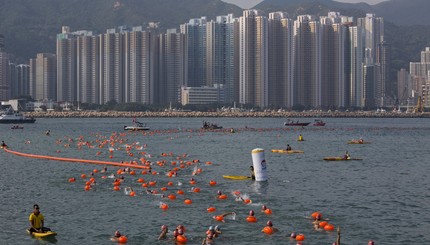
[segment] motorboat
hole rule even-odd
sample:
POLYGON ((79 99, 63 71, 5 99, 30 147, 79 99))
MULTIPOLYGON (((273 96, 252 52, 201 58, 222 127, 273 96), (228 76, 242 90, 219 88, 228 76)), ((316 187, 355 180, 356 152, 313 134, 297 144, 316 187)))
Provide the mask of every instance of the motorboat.
POLYGON ((0 115, 0 123, 9 124, 14 124, 29 123, 33 123, 37 120, 35 118, 31 117, 27 117, 23 114, 17 111, 14 111, 11 106, 6 110, 1 112, 0 115))
POLYGON ((324 126, 327 124, 320 119, 315 119, 314 124, 313 122, 313 126, 324 126))
POLYGON ((210 123, 205 121, 204 120, 203 125, 201 129, 208 130, 222 129, 224 127, 220 126, 216 125, 218 124, 210 123))
POLYGON ((128 126, 124 126, 124 130, 127 131, 143 131, 150 130, 150 127, 145 124, 138 121, 134 119, 133 120, 134 125, 128 126))
POLYGON ((309 122, 303 122, 295 121, 288 119, 288 121, 283 124, 286 126, 303 126, 301 127, 307 126, 311 123, 309 122))
POLYGON ((24 129, 24 127, 19 125, 14 125, 10 128, 14 130, 15 129, 24 129))

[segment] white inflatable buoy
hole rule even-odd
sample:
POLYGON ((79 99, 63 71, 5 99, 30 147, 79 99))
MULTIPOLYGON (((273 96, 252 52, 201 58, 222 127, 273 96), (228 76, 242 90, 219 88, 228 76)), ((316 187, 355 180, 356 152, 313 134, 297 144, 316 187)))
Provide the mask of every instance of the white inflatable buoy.
POLYGON ((252 150, 252 157, 254 170, 255 178, 256 181, 267 181, 268 178, 267 173, 267 167, 265 159, 264 149, 258 148, 252 150))

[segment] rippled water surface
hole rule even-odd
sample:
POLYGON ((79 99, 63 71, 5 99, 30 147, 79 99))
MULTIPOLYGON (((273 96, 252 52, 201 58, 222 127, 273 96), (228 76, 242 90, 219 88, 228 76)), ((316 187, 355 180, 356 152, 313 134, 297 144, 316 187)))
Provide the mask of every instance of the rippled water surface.
POLYGON ((160 175, 142 175, 140 170, 134 175, 124 175, 125 181, 120 188, 131 186, 137 193, 135 197, 126 196, 123 191, 113 191, 113 180, 101 176, 116 173, 118 167, 108 167, 108 174, 95 173, 96 187, 88 192, 84 190, 86 180, 80 178, 81 174, 90 175, 94 169, 103 169, 101 165, 33 159, 0 152, 0 190, 1 244, 110 244, 109 237, 118 229, 128 236, 129 244, 173 244, 157 240, 161 224, 167 224, 171 230, 179 224, 185 224, 188 244, 200 244, 208 226, 217 224, 212 215, 235 211, 236 217, 221 224, 223 234, 215 240, 216 244, 297 244, 288 238, 291 232, 303 233, 306 238, 303 244, 332 244, 336 239, 336 232, 315 232, 308 216, 318 210, 334 225, 341 228, 341 244, 365 244, 372 238, 376 244, 430 244, 430 153, 430 119, 327 119, 326 127, 284 128, 282 118, 145 118, 151 132, 120 134, 124 125, 130 125, 131 119, 38 119, 34 125, 24 125, 24 130, 10 130, 10 125, 0 125, 0 140, 5 140, 12 150, 28 153, 63 157, 112 161, 128 161, 146 156, 154 164, 153 169, 160 175), (251 150, 255 148, 264 148, 269 178, 268 182, 234 181, 223 179, 222 175, 248 175, 252 163, 251 150), (29 225, 28 218, 34 203, 38 203, 49 227, 59 233, 54 240, 38 240, 26 235, 25 230, 29 225), (166 172, 173 168, 172 163, 185 153, 187 162, 198 158, 202 173, 192 176, 193 166, 182 168, 176 178, 167 178, 166 172), (185 195, 178 195, 174 201, 155 195, 147 195, 137 178, 158 182, 156 186, 149 188, 169 195, 180 189, 185 190, 185 195), (203 119, 216 123, 227 129, 234 128, 236 133, 199 131, 203 119), (322 160, 325 156, 341 156, 347 149, 352 157, 363 158, 362 161, 327 162, 322 160), (99 142, 110 138, 114 132, 121 141, 114 145, 113 159, 109 158, 108 146, 98 147, 99 142), (306 153, 290 155, 271 153, 271 149, 285 148, 287 144, 306 153), (269 237, 260 232, 268 219, 281 231, 269 237), (231 193, 238 190, 251 198, 252 204, 237 203, 231 193), (347 145, 348 140, 364 137, 371 144, 347 145), (246 218, 250 209, 256 211, 257 223, 247 223, 246 218), (147 145, 144 149, 131 149, 132 157, 125 150, 126 144, 147 145), (269 218, 259 211, 263 203, 272 209, 273 213, 269 218), (193 187, 188 183, 193 176, 200 193, 187 192, 193 187), (226 200, 216 200, 218 189, 229 195, 226 200), (169 205, 168 211, 162 211, 159 207, 161 200, 169 205), (164 192, 159 189, 170 181, 175 183, 164 192), (86 146, 78 147, 79 138, 95 148, 86 146), (218 210, 211 214, 205 210, 211 205, 218 210), (304 136, 305 142, 296 142, 299 133, 304 136), (164 160, 168 163, 162 168, 155 162, 164 160), (209 180, 217 180, 217 186, 209 186, 209 180), (183 204, 186 197, 194 202, 190 205, 183 204), (78 179, 74 184, 67 181, 72 177, 78 179), (52 131, 50 137, 43 134, 48 129, 52 131), (172 152, 172 156, 164 157, 160 154, 172 152))

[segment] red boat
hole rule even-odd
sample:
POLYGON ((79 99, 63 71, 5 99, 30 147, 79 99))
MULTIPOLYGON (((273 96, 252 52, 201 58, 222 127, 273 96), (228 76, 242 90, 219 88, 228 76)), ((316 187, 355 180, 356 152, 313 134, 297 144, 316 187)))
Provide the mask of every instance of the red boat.
POLYGON ((320 119, 315 119, 315 121, 313 125, 314 126, 325 126, 326 123, 324 122, 320 119))

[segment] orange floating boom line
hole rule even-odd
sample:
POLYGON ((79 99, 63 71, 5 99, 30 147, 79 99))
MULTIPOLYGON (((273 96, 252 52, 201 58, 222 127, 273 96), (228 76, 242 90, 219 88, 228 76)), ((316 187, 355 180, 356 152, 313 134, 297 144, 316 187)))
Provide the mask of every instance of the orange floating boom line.
POLYGON ((86 163, 95 164, 108 165, 122 167, 127 167, 141 169, 146 169, 149 167, 139 165, 122 163, 118 162, 111 162, 95 160, 78 159, 74 158, 53 157, 53 156, 40 155, 24 153, 19 152, 10 150, 9 148, 4 148, 4 151, 13 154, 20 156, 32 158, 43 159, 59 161, 73 162, 86 163))

